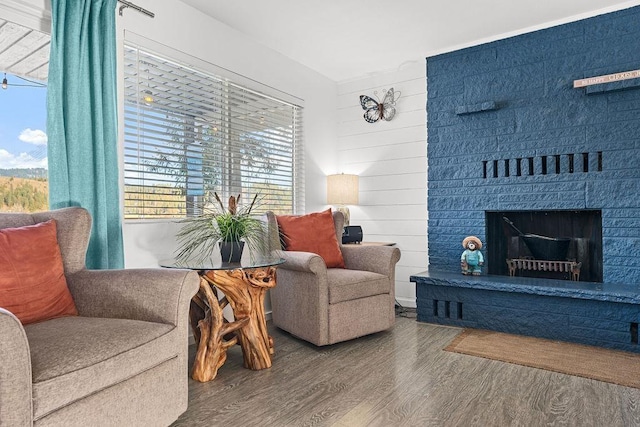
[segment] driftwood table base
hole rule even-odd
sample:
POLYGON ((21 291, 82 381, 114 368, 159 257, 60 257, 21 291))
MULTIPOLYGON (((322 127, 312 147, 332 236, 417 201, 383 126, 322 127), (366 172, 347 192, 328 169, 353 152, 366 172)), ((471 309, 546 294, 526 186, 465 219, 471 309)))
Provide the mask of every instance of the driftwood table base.
POLYGON ((257 268, 228 270, 209 270, 203 275, 225 294, 225 298, 232 307, 236 322, 247 322, 235 332, 242 349, 245 367, 253 370, 259 370, 271 367, 274 347, 272 338, 268 335, 264 309, 264 300, 266 291, 276 285, 276 267, 261 267, 257 268))
POLYGON ((246 319, 227 323, 223 316, 223 309, 227 302, 218 300, 217 293, 204 276, 201 276, 199 291, 191 301, 190 320, 197 348, 192 374, 192 378, 197 381, 206 382, 215 379, 218 369, 225 363, 227 349, 238 342, 236 336, 229 340, 224 340, 226 335, 240 328, 246 324, 246 319))
POLYGON ((201 277, 199 293, 191 301, 190 321, 197 347, 192 374, 193 379, 202 382, 213 380, 216 376, 218 369, 225 363, 227 349, 238 342, 242 349, 245 367, 254 370, 269 368, 272 364, 271 357, 274 352, 273 340, 267 333, 264 305, 264 299, 267 289, 274 287, 276 283, 276 267, 259 267, 244 269, 222 270, 208 270, 200 272, 201 277), (223 310, 228 303, 232 308, 235 321, 229 322, 224 319, 223 310), (217 289, 221 290, 225 295, 222 299, 218 299, 217 289), (235 332, 235 336, 227 340, 231 332, 235 332))

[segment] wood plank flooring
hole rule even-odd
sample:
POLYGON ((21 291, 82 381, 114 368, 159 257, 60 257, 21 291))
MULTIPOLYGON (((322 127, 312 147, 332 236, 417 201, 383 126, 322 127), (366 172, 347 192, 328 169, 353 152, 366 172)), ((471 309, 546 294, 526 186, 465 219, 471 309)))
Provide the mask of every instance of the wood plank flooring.
POLYGON ((462 329, 421 323, 414 319, 399 317, 393 330, 326 347, 317 347, 295 338, 270 325, 270 330, 275 342, 276 352, 271 370, 251 371, 243 368, 240 347, 229 349, 227 361, 214 381, 204 384, 189 380, 189 409, 175 422, 174 426, 422 426, 535 426, 550 425, 583 426, 640 426, 640 390, 552 372, 448 352, 442 350, 462 329))

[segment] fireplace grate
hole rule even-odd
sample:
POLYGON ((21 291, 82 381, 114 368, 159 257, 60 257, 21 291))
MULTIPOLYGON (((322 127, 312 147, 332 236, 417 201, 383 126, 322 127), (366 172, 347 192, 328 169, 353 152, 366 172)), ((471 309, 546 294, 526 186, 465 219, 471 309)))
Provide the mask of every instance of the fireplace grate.
POLYGON ((517 270, 558 272, 563 273, 570 273, 570 279, 573 281, 579 281, 582 263, 574 261, 560 261, 528 259, 507 259, 506 261, 508 265, 510 276, 514 276, 517 270))

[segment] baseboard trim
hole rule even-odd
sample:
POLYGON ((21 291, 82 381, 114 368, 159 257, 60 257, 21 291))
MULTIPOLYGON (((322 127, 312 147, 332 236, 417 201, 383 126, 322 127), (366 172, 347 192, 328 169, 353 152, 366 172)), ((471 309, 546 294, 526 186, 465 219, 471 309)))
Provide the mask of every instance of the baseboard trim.
POLYGON ((416 298, 397 297, 396 295, 396 301, 401 305, 406 308, 415 308, 417 307, 416 298))

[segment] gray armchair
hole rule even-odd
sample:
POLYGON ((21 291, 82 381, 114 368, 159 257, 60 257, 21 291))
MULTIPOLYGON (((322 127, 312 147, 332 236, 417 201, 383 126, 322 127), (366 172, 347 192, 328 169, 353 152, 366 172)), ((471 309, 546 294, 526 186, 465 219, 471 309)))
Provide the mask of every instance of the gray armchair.
MULTIPOLYGON (((277 286, 270 290, 273 322, 276 326, 300 338, 319 346, 337 343, 391 328, 395 320, 395 266, 400 258, 400 250, 394 247, 378 246, 340 245, 346 268, 327 268, 322 258, 318 254, 282 250, 276 216, 271 212, 267 212, 269 244, 286 262, 277 269, 277 286)), ((334 212, 333 216, 337 238, 341 242, 344 218, 341 212, 334 212)))
POLYGON ((59 210, 34 214, 0 214, 0 228, 27 226, 54 218, 57 222, 57 233, 67 283, 80 316, 63 317, 23 326, 12 313, 0 307, 0 426, 32 426, 168 425, 187 409, 187 385, 188 311, 191 298, 199 287, 199 278, 195 272, 179 270, 143 269, 89 271, 85 269, 85 255, 90 234, 91 220, 89 213, 81 208, 67 208, 59 210))

